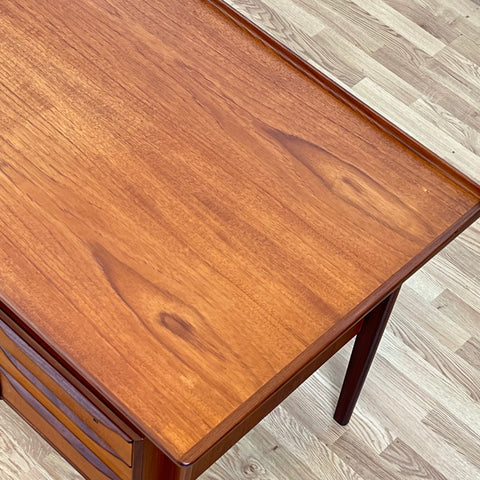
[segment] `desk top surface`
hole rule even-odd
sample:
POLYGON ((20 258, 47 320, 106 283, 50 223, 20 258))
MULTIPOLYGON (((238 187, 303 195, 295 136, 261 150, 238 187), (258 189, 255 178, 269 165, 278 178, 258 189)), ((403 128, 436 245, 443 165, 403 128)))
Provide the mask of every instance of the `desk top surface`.
POLYGON ((0 23, 0 299, 82 377, 178 461, 193 462, 242 417, 363 315, 478 213, 478 188, 443 172, 353 110, 207 3, 197 0, 162 2, 134 2, 127 0, 2 1, 0 23))

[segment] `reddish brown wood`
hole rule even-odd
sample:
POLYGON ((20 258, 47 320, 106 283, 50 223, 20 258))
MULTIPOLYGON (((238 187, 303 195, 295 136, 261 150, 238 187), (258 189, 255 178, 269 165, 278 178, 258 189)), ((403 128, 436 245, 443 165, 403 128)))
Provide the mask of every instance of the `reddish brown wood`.
POLYGON ((115 464, 118 469, 124 470, 132 465, 132 440, 86 398, 69 382, 0 319, 0 365, 20 382, 24 387, 47 407, 52 413, 85 442, 88 447, 107 463, 115 464))
POLYGON ((288 62, 352 108, 364 116, 380 128, 415 152, 421 157, 441 170, 449 177, 460 184, 466 184, 477 196, 480 191, 480 186, 428 148, 394 124, 361 100, 353 95, 340 85, 307 62, 300 56, 289 49, 286 45, 281 43, 238 11, 231 5, 222 0, 206 0, 237 24, 263 43, 288 62))
MULTIPOLYGON (((91 452, 66 428, 34 397, 18 382, 4 370, 0 367, 0 381, 3 399, 15 410, 32 426, 60 453, 76 468, 90 480, 131 480, 131 475, 117 476, 113 471, 91 452)), ((159 480, 153 478, 150 480, 159 480)))
MULTIPOLYGON (((68 441, 78 449, 81 445, 83 454, 88 458, 97 459, 122 478, 131 479, 131 457, 132 453, 130 450, 130 463, 125 463, 113 449, 107 443, 103 435, 99 435, 86 424, 56 396, 48 389, 18 361, 2 348, 0 352, 0 363, 6 366, 0 368, 12 385, 18 385, 17 391, 33 407, 38 411, 48 412, 49 422, 52 427, 57 429, 68 441)), ((43 414, 44 419, 48 416, 43 414)), ((108 433, 105 437, 109 437, 108 433)))
POLYGON ((134 480, 191 480, 195 478, 192 467, 180 466, 166 456, 150 441, 146 439, 135 454, 139 467, 134 477, 134 480))
POLYGON ((399 287, 390 294, 378 305, 364 317, 361 328, 357 336, 346 373, 343 385, 334 416, 335 420, 342 425, 346 425, 350 419, 378 347, 400 289, 399 287))
MULTIPOLYGON (((43 342, 25 325, 19 326, 23 323, 8 308, 5 312, 0 310, 0 329, 6 333, 7 329, 1 326, 6 326, 10 332, 9 340, 0 341, 0 345, 6 345, 10 341, 10 348, 16 344, 22 352, 28 353, 32 360, 24 359, 24 364, 31 366, 34 372, 40 364, 49 371, 56 372, 55 378, 61 377, 69 386, 66 391, 76 391, 80 393, 73 395, 77 397, 84 396, 94 409, 101 411, 99 418, 109 424, 107 428, 111 428, 127 443, 135 442, 140 443, 144 440, 140 433, 129 424, 125 420, 99 393, 87 386, 85 380, 77 377, 67 366, 60 362, 55 353, 43 342)), ((47 380, 46 385, 56 390, 55 386, 47 380)), ((125 447, 121 446, 119 450, 123 451, 125 447)), ((96 411, 94 417, 99 414, 96 411)), ((117 446, 122 445, 115 442, 117 446)))
POLYGON ((6 0, 2 5, 0 110, 2 114, 0 188, 0 298, 5 311, 14 312, 18 330, 27 332, 64 370, 134 430, 146 435, 172 462, 201 470, 279 401, 350 330, 377 303, 480 215, 480 189, 348 96, 343 98, 368 118, 335 97, 345 95, 331 83, 319 88, 320 76, 277 46, 293 67, 209 5, 197 0, 174 2, 6 0))
POLYGON ((242 419, 211 449, 197 462, 193 464, 193 478, 195 478, 203 472, 268 414, 312 374, 324 363, 358 333, 360 326, 360 321, 345 332, 340 335, 323 351, 288 379, 286 379, 282 387, 255 408, 242 419))

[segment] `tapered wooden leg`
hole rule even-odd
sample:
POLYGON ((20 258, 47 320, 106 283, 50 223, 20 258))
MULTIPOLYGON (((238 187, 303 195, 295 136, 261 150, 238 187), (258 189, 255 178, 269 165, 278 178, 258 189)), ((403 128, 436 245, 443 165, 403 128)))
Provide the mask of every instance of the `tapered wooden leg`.
POLYGON ((375 354, 390 315, 399 292, 400 286, 364 317, 362 326, 357 336, 347 370, 342 388, 334 415, 334 419, 341 425, 345 425, 349 422, 375 354))

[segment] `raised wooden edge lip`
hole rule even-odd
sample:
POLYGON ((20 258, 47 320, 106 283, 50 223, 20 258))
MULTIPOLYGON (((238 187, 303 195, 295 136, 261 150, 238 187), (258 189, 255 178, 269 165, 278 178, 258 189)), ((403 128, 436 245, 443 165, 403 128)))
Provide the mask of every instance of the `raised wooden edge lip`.
POLYGON ((355 326, 364 316, 451 241, 480 217, 480 199, 476 204, 415 257, 406 264, 368 297, 358 305, 321 337, 304 350, 301 354, 212 430, 187 452, 178 456, 174 454, 174 449, 157 440, 157 434, 146 426, 131 412, 125 411, 119 401, 107 392, 95 381, 89 381, 90 376, 76 369, 68 358, 52 345, 43 339, 41 334, 33 328, 0 296, 0 308, 10 319, 10 324, 14 322, 17 326, 16 332, 21 329, 47 352, 81 384, 93 394, 124 422, 131 427, 133 433, 137 439, 146 437, 179 467, 190 467, 199 461, 238 425, 244 421, 255 409, 258 405, 265 402, 284 384, 301 372, 304 367, 312 362, 327 348, 329 344, 355 326))
POLYGON ((299 373, 303 367, 313 361, 330 343, 350 329, 387 296, 397 288, 455 238, 480 217, 480 201, 475 205, 416 256, 407 263, 337 323, 321 337, 305 349, 302 353, 266 384, 199 442, 176 461, 180 465, 187 466, 195 463, 239 423, 247 417, 259 402, 265 402, 280 386, 299 373), (263 400, 256 400, 259 396, 263 400), (232 417, 239 417, 233 421, 232 417), (284 379, 279 381, 279 377, 284 379))
POLYGON ((341 86, 332 79, 311 65, 294 52, 251 21, 223 0, 205 0, 210 4, 269 48, 322 87, 383 130, 409 149, 413 151, 424 160, 434 165, 449 178, 476 196, 480 198, 480 185, 441 158, 431 150, 412 137, 375 110, 341 86))
POLYGON ((354 326, 359 321, 384 298, 420 268, 448 243, 480 217, 480 186, 402 130, 321 72, 317 70, 288 48, 280 43, 222 0, 205 0, 251 34, 259 41, 271 49, 292 65, 356 111, 365 116, 373 123, 428 162, 434 165, 446 176, 478 198, 479 202, 421 252, 404 266, 320 338, 308 347, 295 359, 195 445, 184 454, 175 456, 173 447, 167 448, 162 442, 155 440, 158 434, 143 425, 134 414, 124 411, 119 401, 107 392, 86 372, 82 372, 73 367, 72 361, 44 339, 42 335, 32 325, 22 320, 22 315, 0 295, 0 308, 23 330, 44 348, 61 365, 124 422, 139 436, 145 434, 164 454, 180 467, 189 467, 197 462, 242 421, 247 418, 259 402, 264 403, 284 383, 298 374, 304 366, 311 362, 336 338, 354 326), (279 382, 278 377, 284 378, 279 382))
POLYGON ((447 177, 475 196, 479 201, 458 220, 415 257, 406 264, 368 297, 331 328, 328 332, 311 345, 298 357, 273 378, 199 442, 177 460, 171 457, 178 465, 189 466, 196 462, 253 411, 254 406, 258 404, 257 397, 262 397, 264 402, 284 383, 298 374, 302 367, 311 362, 336 338, 351 328, 388 295, 398 287, 452 240, 480 217, 480 185, 449 164, 431 150, 409 135, 323 73, 316 69, 287 47, 279 42, 223 0, 205 0, 219 10, 235 23, 307 76, 362 115, 427 162, 433 165, 447 177), (280 383, 274 381, 280 376, 285 378, 280 383), (234 416, 239 418, 232 421, 234 416))

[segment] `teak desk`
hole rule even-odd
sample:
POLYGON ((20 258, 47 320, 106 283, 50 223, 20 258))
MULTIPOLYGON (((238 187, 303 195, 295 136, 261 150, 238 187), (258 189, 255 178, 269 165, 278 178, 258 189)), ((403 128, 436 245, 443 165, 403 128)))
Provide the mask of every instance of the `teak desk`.
POLYGON ((335 417, 341 423, 347 423, 400 284, 480 215, 480 189, 217 0, 215 6, 200 0, 134 2, 130 0, 5 0, 0 5, 0 300, 0 376, 2 396, 80 471, 91 480, 189 480, 199 475, 353 336, 359 333, 335 417))

